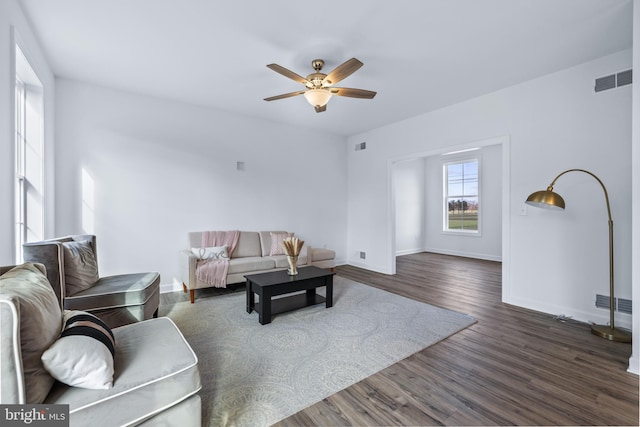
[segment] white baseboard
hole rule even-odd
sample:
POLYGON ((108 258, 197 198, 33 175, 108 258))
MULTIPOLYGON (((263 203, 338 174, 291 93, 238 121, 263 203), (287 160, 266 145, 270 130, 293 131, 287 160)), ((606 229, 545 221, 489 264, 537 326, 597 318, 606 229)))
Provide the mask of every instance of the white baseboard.
POLYGON ((164 293, 169 293, 179 291, 183 291, 183 287, 181 282, 179 280, 175 279, 174 279, 172 283, 170 283, 160 284, 159 290, 161 294, 164 293))
POLYGON ((636 375, 640 375, 640 357, 639 357, 635 355, 629 359, 629 365, 627 371, 636 375))
POLYGON ((334 260, 336 266, 341 265, 345 265, 349 263, 343 258, 336 258, 335 261, 334 260))
MULTIPOLYGON (((434 248, 416 248, 414 249, 397 251, 396 256, 408 255, 413 253, 428 252, 471 258, 502 262, 501 256, 495 256, 466 252, 445 250, 434 248)), ((346 263, 349 265, 384 274, 391 274, 386 267, 368 264, 363 262, 356 258, 352 258, 346 263)))
POLYGON ((361 262, 355 259, 352 259, 347 262, 348 266, 349 265, 360 268, 388 275, 391 274, 386 268, 361 262))
POLYGON ((422 248, 415 248, 413 249, 408 249, 396 251, 396 256, 400 256, 413 254, 422 252, 426 251, 422 248))
MULTIPOLYGON (((592 324, 596 324, 605 325, 609 323, 609 310, 600 310, 602 313, 590 311, 577 310, 569 308, 546 304, 524 298, 512 297, 504 301, 505 303, 548 314, 553 316, 558 315, 563 315, 577 321, 592 324)), ((616 312, 615 326, 631 330, 632 324, 632 316, 625 313, 616 312)))
POLYGON ((429 252, 447 255, 457 256, 469 258, 479 259, 493 261, 502 262, 502 255, 495 255, 476 253, 463 251, 459 251, 437 248, 430 248, 428 247, 423 250, 429 252))

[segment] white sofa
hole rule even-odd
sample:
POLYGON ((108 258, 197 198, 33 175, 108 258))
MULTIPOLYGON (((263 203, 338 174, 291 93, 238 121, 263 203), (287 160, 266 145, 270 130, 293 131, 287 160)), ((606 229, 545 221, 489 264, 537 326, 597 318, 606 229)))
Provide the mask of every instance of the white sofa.
MULTIPOLYGON (((229 267, 227 277, 227 284, 242 283, 246 282, 245 275, 288 269, 287 255, 270 255, 271 245, 271 233, 286 233, 286 231, 240 231, 238 241, 235 249, 230 255, 229 267)), ((188 247, 180 252, 180 273, 184 291, 189 290, 191 303, 195 300, 195 290, 210 287, 211 285, 198 280, 196 276, 196 268, 198 259, 191 249, 202 247, 202 231, 188 233, 188 247)), ((331 269, 335 268, 335 251, 323 248, 313 248, 305 241, 296 265, 302 267, 309 265, 331 269)))
MULTIPOLYGON (((106 426, 160 425, 201 426, 201 400, 197 393, 201 387, 197 357, 175 324, 166 317, 147 320, 111 329, 115 340, 115 355, 113 359, 113 379, 111 388, 92 389, 66 385, 56 380, 43 362, 42 356, 56 345, 69 346, 62 343, 63 314, 59 301, 46 277, 46 271, 43 264, 26 263, 20 266, 0 267, 0 404, 69 404, 69 426, 106 426)), ((95 361, 101 354, 87 350, 92 345, 85 342, 81 350, 74 340, 70 347, 62 347, 61 360, 77 359, 79 353, 85 362, 74 362, 72 372, 88 360, 95 361)), ((98 371, 93 366, 76 375, 86 379, 98 371)))

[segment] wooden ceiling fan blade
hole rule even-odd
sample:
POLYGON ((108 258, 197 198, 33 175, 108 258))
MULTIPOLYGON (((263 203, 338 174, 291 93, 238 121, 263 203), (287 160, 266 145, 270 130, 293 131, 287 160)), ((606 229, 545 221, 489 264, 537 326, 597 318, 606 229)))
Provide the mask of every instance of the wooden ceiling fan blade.
POLYGON ((348 97, 366 99, 372 99, 378 92, 361 89, 347 88, 331 88, 330 91, 333 95, 348 97))
POLYGON ((329 86, 335 84, 344 79, 356 71, 363 66, 362 62, 355 58, 351 58, 340 65, 330 72, 323 80, 323 86, 329 86))
POLYGON ((326 104, 322 106, 316 106, 314 107, 316 112, 318 113, 326 111, 327 106, 326 104))
POLYGON ((282 99, 291 97, 303 94, 305 92, 303 89, 302 91, 298 91, 279 95, 263 99, 266 101, 270 101, 282 99))
POLYGON ((268 64, 267 67, 276 72, 297 82, 307 85, 308 82, 307 79, 288 69, 279 65, 274 63, 275 64, 268 64))

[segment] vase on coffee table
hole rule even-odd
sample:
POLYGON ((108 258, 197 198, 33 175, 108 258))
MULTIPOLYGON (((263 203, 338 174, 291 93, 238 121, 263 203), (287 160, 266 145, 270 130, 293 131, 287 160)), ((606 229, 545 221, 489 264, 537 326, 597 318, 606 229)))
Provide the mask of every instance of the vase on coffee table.
POLYGON ((287 256, 287 260, 289 265, 287 272, 290 275, 298 275, 297 267, 297 263, 298 257, 303 246, 305 242, 295 237, 288 237, 282 240, 282 245, 284 252, 287 256))
POLYGON ((287 260, 289 265, 289 267, 286 272, 290 275, 297 275, 298 273, 297 268, 297 264, 298 256, 287 256, 287 260))

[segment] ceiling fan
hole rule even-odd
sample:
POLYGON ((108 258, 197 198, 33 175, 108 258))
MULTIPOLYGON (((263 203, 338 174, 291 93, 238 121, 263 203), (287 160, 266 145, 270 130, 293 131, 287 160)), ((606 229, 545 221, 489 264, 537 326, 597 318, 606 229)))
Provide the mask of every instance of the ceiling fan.
POLYGON ((304 95, 306 99, 315 109, 317 113, 326 111, 326 106, 328 102, 333 95, 366 99, 372 99, 377 92, 361 89, 332 87, 332 85, 337 83, 349 76, 361 67, 364 64, 356 58, 351 58, 340 65, 328 74, 321 73, 321 71, 325 63, 323 59, 315 59, 311 62, 315 72, 309 75, 305 78, 277 64, 268 64, 267 67, 280 74, 304 85, 307 89, 275 96, 263 99, 266 101, 271 101, 300 95, 304 95))

